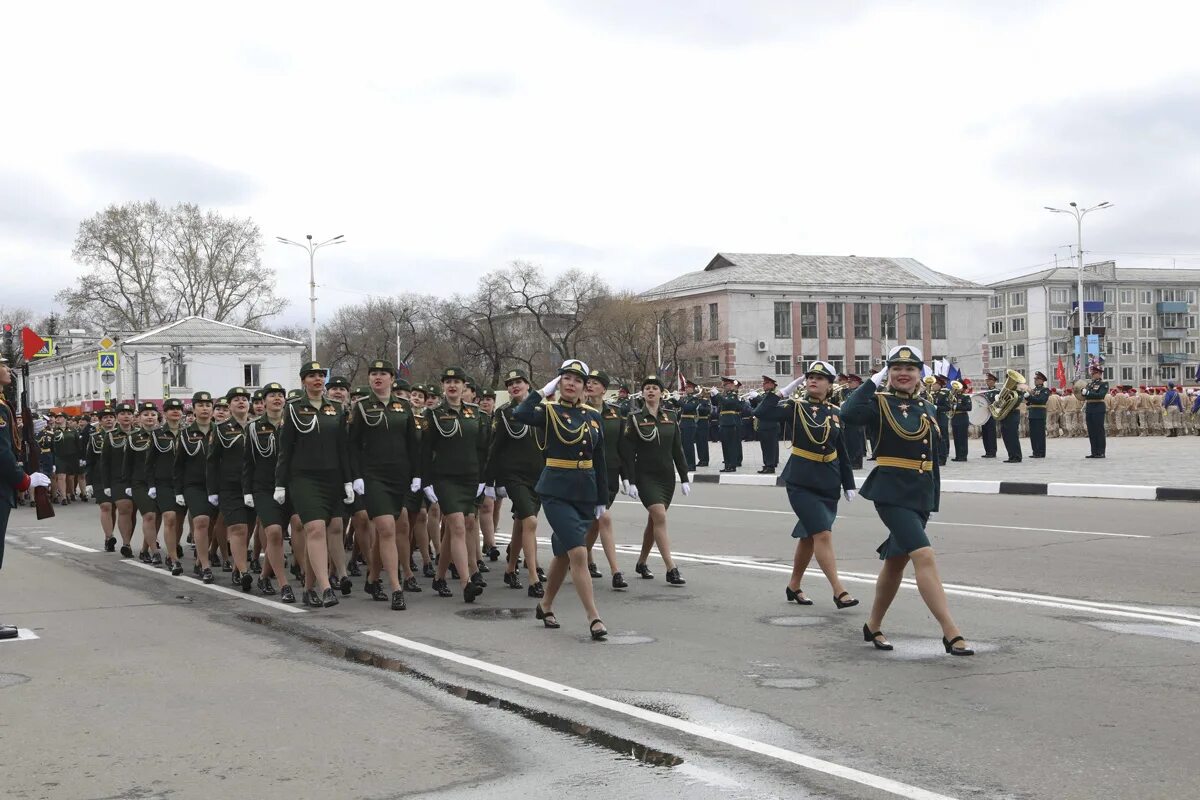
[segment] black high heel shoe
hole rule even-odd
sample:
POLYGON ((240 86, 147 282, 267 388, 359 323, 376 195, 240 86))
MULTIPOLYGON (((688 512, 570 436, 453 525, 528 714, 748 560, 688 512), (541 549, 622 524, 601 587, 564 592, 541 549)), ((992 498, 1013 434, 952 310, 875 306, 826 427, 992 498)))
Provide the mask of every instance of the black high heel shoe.
POLYGON ((608 632, 602 620, 598 618, 591 621, 589 628, 592 639, 597 641, 602 640, 607 637, 608 632), (596 628, 597 624, 601 626, 599 629, 596 628))
POLYGON ((942 642, 947 653, 956 656, 968 656, 976 654, 974 650, 966 647, 956 649, 953 645, 958 642, 965 642, 964 636, 959 635, 950 640, 943 637, 942 642))
POLYGON ((813 600, 801 596, 802 590, 799 589, 794 591, 790 587, 785 587, 786 598, 788 602, 795 602, 801 605, 813 605, 813 600))
POLYGON ((544 627, 551 629, 557 629, 561 627, 557 620, 556 615, 552 612, 544 612, 539 602, 536 607, 535 615, 536 619, 543 621, 544 627))
POLYGON ((871 632, 867 624, 863 624, 863 630, 864 640, 872 643, 876 649, 887 651, 891 651, 894 649, 892 645, 885 641, 880 641, 880 637, 884 637, 882 631, 871 632))
POLYGON ((843 609, 859 605, 859 600, 853 598, 848 601, 843 601, 842 598, 850 596, 848 592, 844 592, 834 597, 835 606, 839 609, 843 609))

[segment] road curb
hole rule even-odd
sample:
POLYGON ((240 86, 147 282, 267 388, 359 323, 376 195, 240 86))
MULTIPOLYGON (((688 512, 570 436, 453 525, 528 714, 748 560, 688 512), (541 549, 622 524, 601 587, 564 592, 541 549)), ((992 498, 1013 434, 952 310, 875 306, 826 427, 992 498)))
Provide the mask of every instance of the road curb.
MULTIPOLYGON (((948 480, 941 481, 941 491, 948 493, 994 494, 1138 500, 1200 502, 1200 489, 1138 485, 1070 483, 1047 483, 988 480, 948 480)), ((784 486, 782 478, 776 475, 725 473, 727 474, 692 474, 692 480, 696 483, 715 483, 721 485, 760 486, 784 486)))

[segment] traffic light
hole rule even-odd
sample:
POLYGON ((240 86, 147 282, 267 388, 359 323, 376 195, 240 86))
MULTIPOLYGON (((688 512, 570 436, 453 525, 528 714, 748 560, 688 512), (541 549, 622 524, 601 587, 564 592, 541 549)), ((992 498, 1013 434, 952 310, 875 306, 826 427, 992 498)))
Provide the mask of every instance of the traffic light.
POLYGON ((13 325, 10 323, 3 323, 3 345, 5 353, 8 354, 12 352, 13 344, 13 325))

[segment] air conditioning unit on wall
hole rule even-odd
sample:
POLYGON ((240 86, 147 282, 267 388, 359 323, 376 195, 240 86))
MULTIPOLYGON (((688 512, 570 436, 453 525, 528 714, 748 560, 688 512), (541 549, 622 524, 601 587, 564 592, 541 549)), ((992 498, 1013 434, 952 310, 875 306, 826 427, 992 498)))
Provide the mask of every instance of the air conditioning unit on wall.
POLYGON ((768 341, 759 339, 761 340, 757 340, 756 346, 757 352, 764 353, 768 351, 768 341))

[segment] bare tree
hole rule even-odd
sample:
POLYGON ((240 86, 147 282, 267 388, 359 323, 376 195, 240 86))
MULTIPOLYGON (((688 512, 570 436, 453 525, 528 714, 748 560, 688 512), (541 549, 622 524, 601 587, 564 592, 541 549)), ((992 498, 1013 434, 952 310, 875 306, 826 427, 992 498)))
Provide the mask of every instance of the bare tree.
POLYGON ((601 367, 622 381, 639 379, 655 371, 655 324, 658 318, 656 310, 632 293, 624 292, 607 297, 595 307, 584 354, 590 364, 601 367))
POLYGON ((387 298, 370 298, 365 303, 340 307, 330 321, 319 330, 320 351, 327 353, 327 360, 334 371, 352 381, 365 381, 368 363, 378 359, 392 361, 401 370, 401 362, 413 363, 428 346, 431 338, 431 317, 427 309, 434 303, 433 299, 423 295, 405 294, 387 298), (400 335, 400 359, 396 357, 396 337, 398 327, 400 335))
POLYGON ((512 306, 529 315, 536 328, 559 360, 577 358, 581 341, 587 332, 589 320, 599 304, 609 293, 608 287, 598 276, 575 269, 569 270, 552 281, 548 280, 540 268, 527 262, 516 261, 508 270, 500 274, 512 296, 512 306))
POLYGON ((533 366, 532 355, 528 340, 522 342, 519 321, 514 313, 507 282, 503 277, 495 275, 483 275, 474 294, 466 297, 458 295, 434 305, 433 316, 447 332, 464 343, 464 368, 475 371, 482 385, 494 388, 498 386, 506 366, 519 362, 531 373, 533 366))

